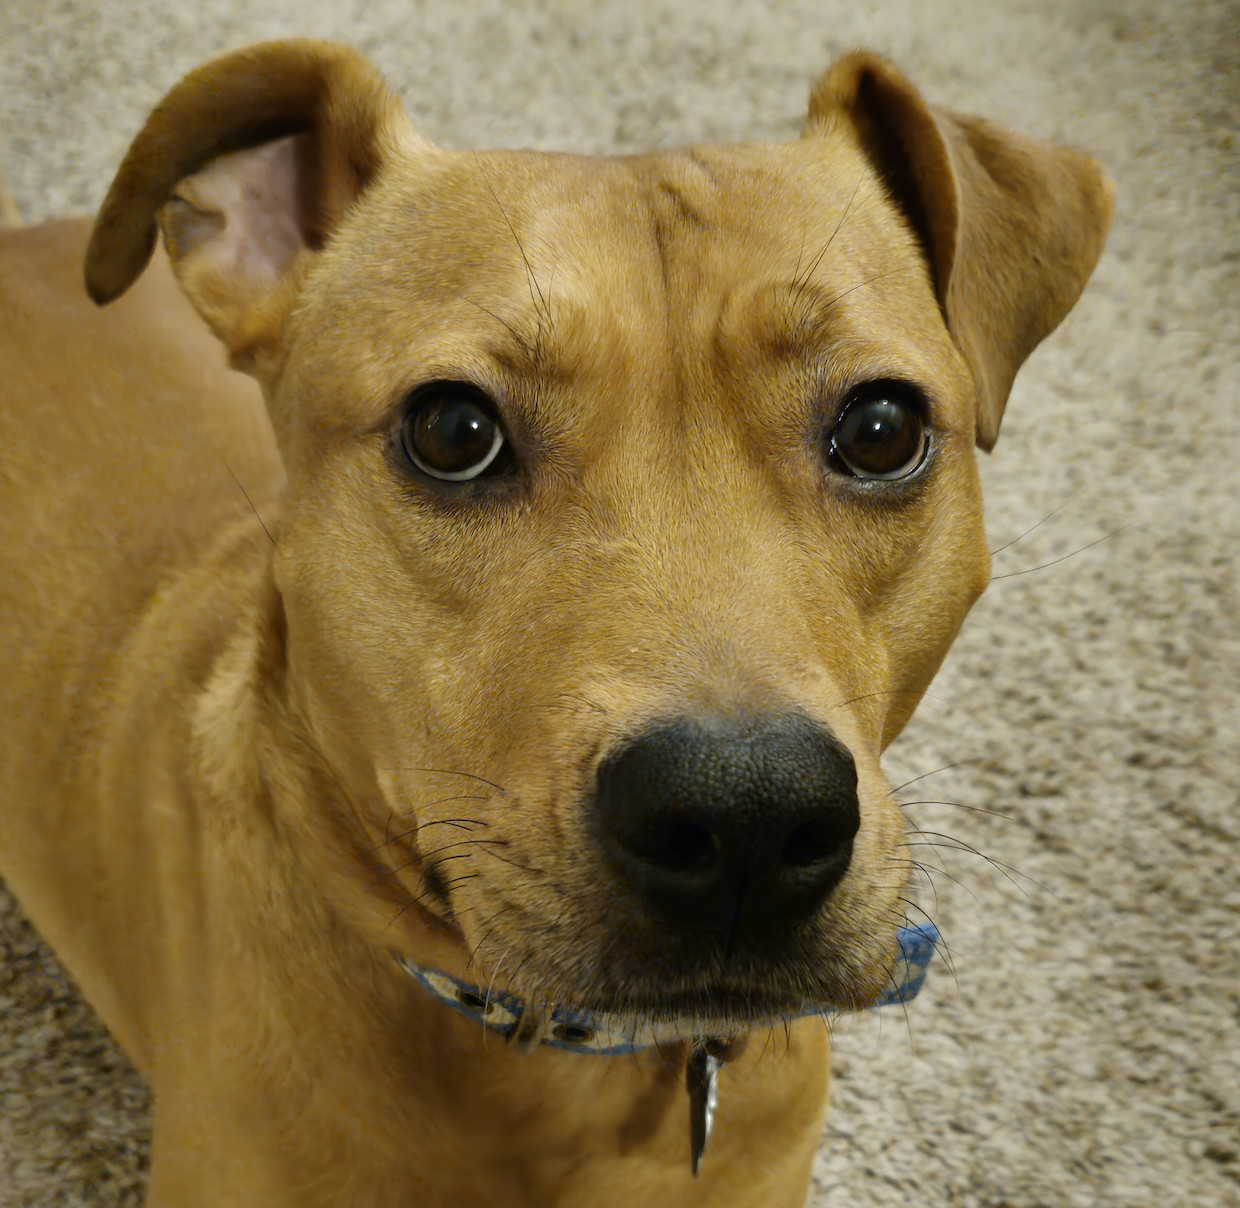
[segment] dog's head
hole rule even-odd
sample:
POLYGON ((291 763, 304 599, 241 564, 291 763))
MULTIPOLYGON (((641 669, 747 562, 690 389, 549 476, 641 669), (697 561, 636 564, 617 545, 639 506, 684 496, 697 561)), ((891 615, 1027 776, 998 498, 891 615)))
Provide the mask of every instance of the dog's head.
POLYGON ((209 64, 183 81, 153 114, 118 175, 92 234, 86 280, 96 301, 117 297, 143 269, 160 227, 183 288, 240 366, 262 383, 287 473, 272 564, 284 615, 288 700, 345 801, 358 861, 371 861, 424 925, 437 920, 499 981, 542 1000, 722 1029, 788 1014, 806 1002, 844 1008, 872 1003, 888 979, 909 865, 900 814, 878 768, 989 577, 974 449, 991 447, 1017 366, 1073 305, 1099 253, 1110 210, 1109 186, 1091 159, 929 107, 887 63, 866 54, 841 60, 814 89, 805 135, 792 144, 731 144, 621 158, 441 151, 417 135, 386 88, 350 50, 291 41, 257 47, 209 64))

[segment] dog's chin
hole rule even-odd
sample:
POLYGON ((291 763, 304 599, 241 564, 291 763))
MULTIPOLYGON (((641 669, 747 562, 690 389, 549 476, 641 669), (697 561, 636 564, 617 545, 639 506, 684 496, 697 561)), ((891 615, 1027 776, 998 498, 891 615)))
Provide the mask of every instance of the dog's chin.
POLYGON ((840 1008, 807 1000, 768 994, 760 996, 736 990, 704 987, 699 993, 629 1000, 580 1000, 584 1005, 574 1009, 598 1019, 614 1031, 638 1034, 649 1031, 667 1040, 690 1040, 703 1037, 728 1037, 779 1026, 810 1014, 834 1015, 840 1008))
POLYGON ((606 964, 595 960, 567 961, 555 970, 539 970, 534 960, 525 966, 530 978, 517 991, 578 1014, 594 1016, 619 1032, 652 1029, 668 1039, 734 1035, 778 1025, 812 1014, 833 1015, 872 1007, 891 982, 892 961, 869 953, 856 962, 833 955, 813 962, 803 950, 782 957, 735 959, 727 969, 720 960, 669 962, 664 954, 606 964))

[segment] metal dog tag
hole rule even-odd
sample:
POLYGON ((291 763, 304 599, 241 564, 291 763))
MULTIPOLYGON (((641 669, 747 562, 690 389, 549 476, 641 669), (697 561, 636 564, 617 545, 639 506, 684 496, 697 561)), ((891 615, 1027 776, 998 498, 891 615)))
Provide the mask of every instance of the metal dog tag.
POLYGON ((691 1050, 686 1069, 686 1084, 689 1100, 689 1112, 691 1163, 693 1175, 697 1176, 702 1155, 709 1143, 717 1101, 718 1074, 721 1063, 704 1045, 691 1050))

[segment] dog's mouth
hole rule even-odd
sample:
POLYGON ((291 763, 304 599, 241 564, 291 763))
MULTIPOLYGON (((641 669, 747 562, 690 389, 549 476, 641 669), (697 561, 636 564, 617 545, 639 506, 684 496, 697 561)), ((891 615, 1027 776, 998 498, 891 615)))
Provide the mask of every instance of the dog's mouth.
POLYGON ((738 968, 726 969, 709 960, 699 965, 647 968, 640 977, 589 979, 576 988, 568 979, 556 979, 550 986, 553 1001, 570 1001, 582 1011, 635 1025, 682 1028, 689 1034, 748 1029, 806 1015, 838 1013, 863 1008, 874 1001, 884 971, 865 976, 858 970, 846 971, 833 963, 816 970, 807 967, 803 961, 776 961, 769 965, 751 961, 738 968))
POLYGON ((476 945, 465 935, 450 895, 432 883, 428 897, 444 908, 441 925, 458 935, 462 948, 473 953, 461 979, 416 965, 396 953, 399 963, 433 996, 497 1030, 536 1009, 561 1031, 561 1048, 597 1042, 607 1049, 743 1034, 780 1025, 810 1015, 833 1016, 906 1000, 910 983, 924 975, 937 935, 932 926, 892 928, 884 944, 869 928, 805 926, 788 935, 741 935, 740 942, 725 944, 716 935, 672 936, 645 928, 608 927, 603 934, 576 935, 558 928, 531 951, 526 940, 487 932, 476 945), (921 952, 921 963, 910 972, 907 963, 911 951, 921 952))
POLYGON ((888 970, 888 987, 875 1001, 842 1003, 796 993, 783 993, 733 984, 662 993, 655 997, 617 995, 599 999, 585 998, 570 1005, 540 1001, 536 996, 524 997, 492 981, 483 986, 440 971, 419 966, 399 955, 395 958, 429 996, 509 1040, 527 1047, 543 1044, 561 1049, 615 1056, 649 1047, 712 1037, 735 1037, 809 1016, 831 1016, 852 1009, 908 1003, 921 989, 939 937, 932 924, 901 928, 895 938, 893 959, 888 970))

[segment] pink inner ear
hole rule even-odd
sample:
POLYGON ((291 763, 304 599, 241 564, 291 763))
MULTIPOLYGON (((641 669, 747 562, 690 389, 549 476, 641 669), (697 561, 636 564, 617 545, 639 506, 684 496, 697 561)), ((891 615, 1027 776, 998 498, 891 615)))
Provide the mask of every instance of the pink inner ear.
POLYGON ((193 270, 231 279, 248 294, 272 289, 300 251, 315 244, 312 200, 317 180, 315 147, 311 134, 297 134, 217 158, 203 170, 179 184, 165 220, 173 261, 193 261, 193 270))

